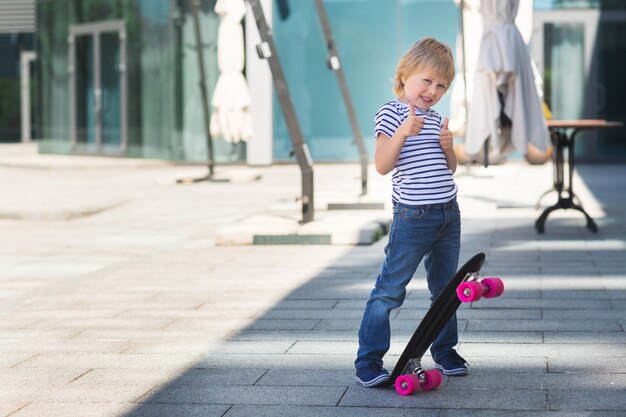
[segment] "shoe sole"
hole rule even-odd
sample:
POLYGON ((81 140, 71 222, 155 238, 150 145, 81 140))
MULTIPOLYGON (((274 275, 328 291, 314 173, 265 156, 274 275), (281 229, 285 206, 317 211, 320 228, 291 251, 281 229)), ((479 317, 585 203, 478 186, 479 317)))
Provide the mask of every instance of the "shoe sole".
POLYGON ((441 365, 437 364, 436 363, 435 368, 441 371, 446 375, 451 376, 465 376, 468 374, 468 370, 465 368, 448 369, 448 370, 444 369, 441 365))
POLYGON ((390 377, 389 375, 380 375, 380 376, 370 381, 363 381, 359 378, 355 376, 355 380, 362 385, 366 387, 371 387, 383 384, 384 383, 389 381, 390 377))

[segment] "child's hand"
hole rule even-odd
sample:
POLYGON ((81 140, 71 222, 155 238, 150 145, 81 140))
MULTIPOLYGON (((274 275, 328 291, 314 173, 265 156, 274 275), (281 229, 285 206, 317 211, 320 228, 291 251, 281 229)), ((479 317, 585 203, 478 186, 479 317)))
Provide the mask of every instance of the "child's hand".
POLYGON ((441 129, 439 138, 440 144, 444 152, 448 151, 453 149, 453 136, 451 132, 448 127, 449 119, 446 117, 443 122, 442 129, 441 129))
POLYGON ((413 104, 409 102, 409 107, 410 111, 407 117, 401 125, 399 129, 400 133, 406 138, 412 136, 416 136, 422 129, 424 125, 424 118, 416 116, 415 112, 415 108, 413 104))

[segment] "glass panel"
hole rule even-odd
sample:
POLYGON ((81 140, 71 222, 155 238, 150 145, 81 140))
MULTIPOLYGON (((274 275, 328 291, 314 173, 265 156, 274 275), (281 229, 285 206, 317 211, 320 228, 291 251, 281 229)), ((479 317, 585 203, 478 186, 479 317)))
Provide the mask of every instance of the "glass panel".
MULTIPOLYGON (((622 21, 606 21, 599 24, 594 54, 592 61, 597 64, 596 78, 590 86, 595 89, 596 95, 595 105, 598 118, 626 123, 626 83, 624 83, 624 69, 626 65, 626 22, 622 21)), ((624 129, 604 129, 598 131, 598 139, 596 149, 597 159, 606 160, 626 160, 626 145, 624 129)))
POLYGON ((121 80, 119 68, 120 62, 120 44, 119 35, 116 31, 112 33, 102 33, 100 37, 101 58, 100 62, 101 68, 101 105, 102 143, 105 145, 114 145, 119 146, 121 142, 120 136, 121 132, 120 117, 121 80))
POLYGON ((585 81, 584 68, 584 23, 547 23, 544 27, 544 99, 552 112, 554 119, 579 119, 583 117, 584 104, 583 97, 585 81))
POLYGON ((94 73, 94 58, 93 54, 94 44, 94 37, 91 35, 83 35, 75 37, 75 52, 76 50, 75 63, 76 97, 76 137, 78 143, 87 144, 95 144, 95 96, 94 73))
MULTIPOLYGON (((453 0, 402 0, 386 1, 382 8, 379 0, 325 1, 325 4, 362 133, 371 159, 374 151, 373 130, 373 116, 380 106, 393 98, 392 81, 398 60, 410 45, 424 36, 436 36, 454 49, 458 27, 458 11, 453 0), (438 17, 436 19, 424 19, 425 15, 438 17), (441 25, 444 20, 450 24, 441 25)), ((314 160, 357 161, 359 156, 343 100, 334 74, 326 66, 327 53, 314 1, 291 1, 283 12, 276 6, 273 23, 275 41, 305 140, 308 144, 314 160)), ((274 156, 276 160, 294 160, 290 157, 291 143, 277 97, 274 96, 274 156)), ((444 115, 449 114, 449 98, 446 94, 436 109, 444 115)))
POLYGON ((561 9, 586 9, 590 8, 607 10, 611 9, 615 10, 620 9, 626 9, 626 2, 623 0, 534 0, 534 8, 538 10, 561 9))

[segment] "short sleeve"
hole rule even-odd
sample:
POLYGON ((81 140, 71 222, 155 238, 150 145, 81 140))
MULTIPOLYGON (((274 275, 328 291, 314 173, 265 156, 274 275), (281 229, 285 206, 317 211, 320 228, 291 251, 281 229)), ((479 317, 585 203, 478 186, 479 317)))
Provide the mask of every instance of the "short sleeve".
POLYGON ((377 138, 379 133, 383 133, 389 137, 393 136, 395 132, 401 124, 401 117, 396 108, 388 103, 383 105, 376 114, 374 123, 375 125, 374 129, 375 131, 374 137, 377 138))

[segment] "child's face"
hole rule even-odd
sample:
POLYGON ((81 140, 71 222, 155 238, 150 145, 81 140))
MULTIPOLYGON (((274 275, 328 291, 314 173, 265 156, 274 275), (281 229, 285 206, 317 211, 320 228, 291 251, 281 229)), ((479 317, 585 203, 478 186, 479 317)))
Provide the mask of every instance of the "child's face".
POLYGON ((418 108, 425 110, 435 105, 447 91, 448 86, 448 82, 436 76, 432 71, 426 70, 414 73, 402 79, 404 86, 404 93, 409 103, 413 103, 418 108))

